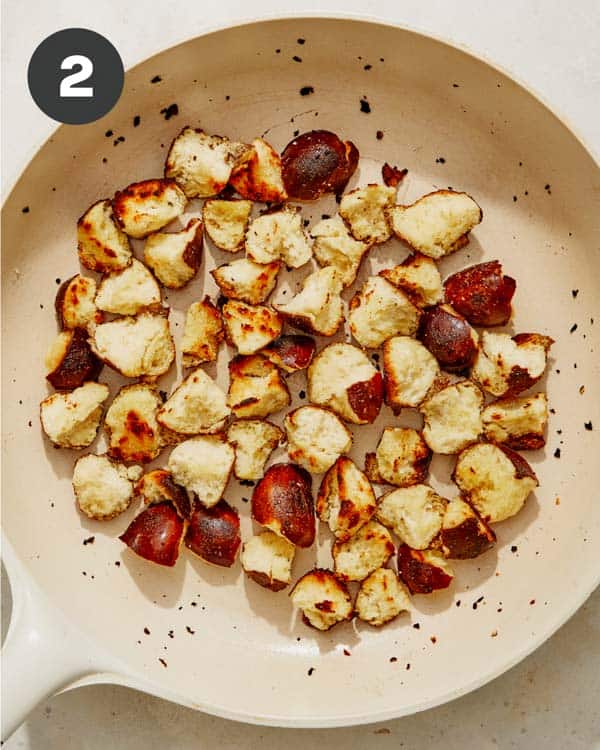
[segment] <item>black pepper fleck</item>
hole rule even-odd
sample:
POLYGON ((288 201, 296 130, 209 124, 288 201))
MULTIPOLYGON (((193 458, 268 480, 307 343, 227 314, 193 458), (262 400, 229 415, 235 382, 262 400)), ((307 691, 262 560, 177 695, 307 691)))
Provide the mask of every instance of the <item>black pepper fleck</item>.
POLYGON ((95 541, 95 536, 91 536, 83 540, 83 545, 85 546, 89 544, 93 544, 95 541))
POLYGON ((281 49, 276 49, 275 52, 276 54, 280 54, 281 53, 281 49))
POLYGON ((375 362, 379 362, 380 358, 380 356, 378 353, 374 353, 372 354, 372 358, 375 362))
POLYGON ((411 668, 411 664, 409 663, 407 663, 405 668, 408 672, 411 668))
POLYGON ((158 660, 162 665, 163 667, 167 668, 167 663, 163 658, 159 657, 158 660))
POLYGON ((195 634, 195 630, 193 630, 190 626, 186 626, 186 630, 188 633, 192 635, 195 634))
POLYGON ((455 605, 456 607, 460 607, 461 605, 461 600, 459 600, 461 599, 457 600, 455 605))
POLYGON ((593 429, 593 425, 591 421, 589 421, 584 423, 584 426, 587 431, 592 431, 593 429))
POLYGON ((300 131, 297 129, 293 131, 293 137, 295 137, 299 135, 300 131))
POLYGON ((109 129, 105 133, 105 137, 107 137, 108 138, 113 136, 113 131, 109 129))
POLYGON ((144 627, 143 631, 145 635, 150 635, 150 630, 146 627, 144 627))
POLYGON ((114 563, 116 567, 120 567, 121 564, 120 561, 115 561, 115 563, 114 563))
POLYGON ((389 660, 390 663, 394 663, 397 662, 397 657, 391 657, 389 660))
POLYGON ((453 83, 452 86, 454 88, 459 88, 459 84, 455 83, 453 83))
POLYGON ((61 284, 61 280, 60 278, 56 278, 55 281, 56 284, 59 285, 61 284))
POLYGON ((303 38, 299 38, 298 37, 297 42, 299 45, 304 45, 306 40, 303 38))
POLYGON ((420 623, 414 623, 412 626, 413 628, 418 630, 419 628, 420 630, 420 623))
POLYGON ((560 448, 556 448, 553 455, 555 458, 560 459, 561 455, 561 450, 560 448))
POLYGON ((22 213, 25 214, 29 213, 30 211, 30 210, 29 206, 26 206, 22 208, 22 213))
POLYGON ((330 214, 324 213, 321 216, 321 218, 322 220, 326 220, 331 218, 330 214))
POLYGON ((365 99, 367 98, 363 98, 361 99, 360 100, 360 111, 363 113, 367 113, 367 114, 371 112, 371 108, 369 102, 365 99))
POLYGON ((102 158, 102 163, 107 163, 108 159, 105 157, 102 158))
POLYGON ((378 140, 382 140, 384 136, 384 135, 383 131, 379 130, 376 133, 376 139, 378 140))
POLYGON ((135 115, 133 119, 133 125, 134 127, 138 127, 140 125, 141 119, 139 115, 135 115))
POLYGON ((366 71, 368 71, 372 69, 372 65, 370 64, 366 64, 363 69, 366 71))
POLYGON ((518 548, 516 545, 512 545, 510 549, 512 553, 513 553, 517 552, 518 548))
POLYGON ((162 79, 160 75, 155 75, 151 80, 150 82, 154 84, 162 81, 162 79))
POLYGON ((579 289, 574 289, 570 291, 572 292, 571 293, 573 298, 576 298, 579 292, 579 289))
POLYGON ((308 671, 308 676, 312 676, 313 672, 314 674, 315 669, 314 667, 310 667, 308 671))
POLYGON ((245 497, 242 497, 242 502, 248 503, 249 502, 249 498, 245 497))
POLYGON ((300 63, 302 62, 302 60, 299 56, 295 55, 292 58, 293 61, 300 63))
POLYGON ((436 163, 438 163, 442 164, 446 163, 446 159, 443 157, 437 157, 435 160, 436 163))
POLYGON ((313 93, 314 93, 314 87, 309 85, 310 86, 303 86, 300 90, 300 95, 303 96, 307 96, 313 93))
POLYGON ((161 110, 160 113, 164 115, 165 120, 169 120, 172 117, 178 115, 179 111, 178 106, 175 102, 167 107, 161 110))
POLYGON ((298 393, 299 398, 301 399, 305 399, 306 397, 306 391, 302 390, 298 393))
POLYGON ((575 324, 573 324, 569 330, 570 333, 572 333, 576 331, 578 326, 576 322, 575 324))
POLYGON ((252 480, 248 480, 244 479, 239 481, 239 484, 242 486, 250 487, 254 487, 254 483, 252 480))

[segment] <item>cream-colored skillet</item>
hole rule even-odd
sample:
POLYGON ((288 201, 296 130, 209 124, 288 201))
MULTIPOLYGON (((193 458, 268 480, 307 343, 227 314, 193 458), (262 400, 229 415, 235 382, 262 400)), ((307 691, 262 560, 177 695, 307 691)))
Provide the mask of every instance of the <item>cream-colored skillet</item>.
MULTIPOLYGON (((128 71, 121 101, 106 118, 85 127, 60 127, 26 168, 3 208, 3 552, 15 598, 13 620, 3 651, 3 732, 6 736, 38 700, 63 686, 105 681, 129 685, 201 710, 246 722, 302 727, 351 725, 409 714, 455 698, 502 673, 540 644, 580 606, 599 581, 600 508, 597 473, 600 450, 600 209, 600 172, 594 160, 570 130, 537 99, 498 70, 458 49, 407 30, 371 23, 320 18, 262 22, 211 33, 166 51, 128 71), (546 449, 526 455, 540 478, 540 487, 518 516, 497 526, 497 548, 476 560, 455 563, 456 583, 445 593, 414 598, 414 612, 379 630, 347 623, 321 635, 294 618, 286 592, 274 594, 245 579, 239 567, 219 570, 183 554, 175 569, 161 569, 133 556, 117 539, 138 509, 105 524, 85 520, 75 509, 70 483, 74 454, 49 448, 38 425, 38 403, 45 395, 42 357, 56 330, 52 307, 57 281, 77 272, 75 221, 91 203, 134 181, 160 175, 168 143, 185 123, 246 141, 262 133, 279 149, 298 131, 324 127, 356 142, 362 161, 351 185, 377 179, 383 160, 410 169, 398 196, 405 203, 432 189, 451 186, 474 195, 483 208, 484 218, 467 247, 441 263, 442 275, 479 260, 499 258, 518 283, 511 331, 537 331, 555 338, 546 386, 552 409, 546 449)), ((207 271, 223 259, 208 247, 200 276, 185 293, 168 294, 174 324, 189 301, 215 291, 207 271)), ((374 428, 357 431, 352 455, 359 463, 393 416, 385 410, 374 428)), ((407 250, 395 240, 374 252, 359 277, 404 258, 407 250)), ((240 509, 244 535, 250 531, 248 488, 232 482, 225 497, 240 509)), ((327 560, 328 535, 298 558, 296 574, 327 560)), ((448 493, 451 460, 433 462, 431 483, 448 493)), ((312 220, 336 208, 332 202, 303 208, 312 220)), ((303 377, 294 375, 289 383, 297 405, 303 377)), ((114 387, 120 380, 105 370, 103 378, 114 387)), ((217 369, 224 384, 225 361, 217 369)))

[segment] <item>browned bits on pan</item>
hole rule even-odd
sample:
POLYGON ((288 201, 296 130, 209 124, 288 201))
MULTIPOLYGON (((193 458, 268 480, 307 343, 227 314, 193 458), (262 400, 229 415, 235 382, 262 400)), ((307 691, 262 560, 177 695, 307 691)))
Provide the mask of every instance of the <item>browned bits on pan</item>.
POLYGON ((289 197, 298 200, 315 200, 326 192, 341 193, 357 167, 359 155, 355 145, 348 141, 344 142, 332 132, 323 130, 314 130, 302 134, 292 140, 285 148, 282 154, 283 179, 289 197))
POLYGON ((389 187, 397 187, 402 181, 408 172, 407 168, 400 169, 396 166, 392 166, 386 162, 382 167, 382 178, 385 184, 389 187))

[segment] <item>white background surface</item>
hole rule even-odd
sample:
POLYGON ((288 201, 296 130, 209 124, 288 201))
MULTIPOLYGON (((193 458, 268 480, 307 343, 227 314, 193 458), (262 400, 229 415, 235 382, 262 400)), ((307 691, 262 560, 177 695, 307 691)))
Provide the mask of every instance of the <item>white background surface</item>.
MULTIPOLYGON (((379 0, 280 3, 272 0, 255 0, 254 4, 221 0, 209 11, 197 0, 136 0, 87 3, 80 0, 35 1, 5 0, 2 4, 2 195, 36 149, 56 125, 35 108, 26 88, 27 63, 36 45, 52 32, 70 26, 89 27, 109 37, 121 53, 126 68, 157 51, 222 23, 262 16, 329 10, 376 16, 450 39, 499 64, 531 87, 564 116, 597 155, 600 151, 600 6, 596 0, 567 3, 562 0, 482 0, 394 2, 379 0)), ((368 750, 397 748, 438 750, 543 747, 547 750, 600 748, 600 595, 598 590, 577 615, 537 652, 508 673, 482 689, 443 707, 393 722, 352 729, 294 731, 246 726, 210 717, 122 688, 95 685, 45 701, 4 747, 8 750, 67 750, 76 749, 171 750, 233 750, 259 747, 263 750, 325 747, 329 750, 353 747, 368 750)), ((3 585, 2 610, 4 626, 11 610, 8 587, 3 585)))

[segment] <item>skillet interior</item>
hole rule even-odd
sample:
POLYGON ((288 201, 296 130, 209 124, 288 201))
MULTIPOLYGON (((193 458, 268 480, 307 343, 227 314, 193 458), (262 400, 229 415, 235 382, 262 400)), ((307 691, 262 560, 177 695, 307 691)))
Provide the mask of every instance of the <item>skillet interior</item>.
MULTIPOLYGON (((8 199, 3 212, 4 529, 31 574, 74 623, 150 683, 157 695, 164 689, 183 703, 248 721, 314 726, 355 723, 408 713, 447 700, 503 671, 533 648, 572 612, 596 583, 600 518, 595 471, 600 448, 600 377, 597 355, 600 275, 600 183, 597 165, 567 128, 539 102, 500 72, 460 51, 412 32, 354 21, 313 19, 265 22, 219 32, 187 42, 152 58, 128 72, 121 101, 107 117, 86 127, 61 126, 31 162, 8 199), (45 392, 42 370, 45 350, 56 329, 52 309, 56 283, 77 272, 75 221, 90 203, 133 181, 160 174, 168 144, 185 123, 246 140, 262 132, 279 149, 298 131, 324 127, 356 141, 362 156, 359 184, 377 177, 380 164, 386 160, 410 170, 398 197, 408 202, 432 188, 453 186, 475 195, 486 215, 468 247, 442 263, 443 276, 471 262, 498 257, 518 282, 514 331, 535 330, 557 339, 547 386, 552 408, 547 449, 528 455, 542 485, 519 516, 498 526, 498 549, 477 560, 457 563, 455 588, 434 598, 416 597, 414 613, 379 631, 348 624, 322 636, 293 621, 286 592, 274 595, 245 580, 238 566, 225 572, 184 556, 173 571, 157 569, 124 552, 115 537, 127 526, 136 509, 105 525, 86 521, 75 510, 69 482, 75 455, 50 449, 42 438, 36 413, 45 392), (176 102, 180 114, 167 120, 163 110, 176 102), (307 97, 299 93, 305 85, 315 88, 307 97), (371 112, 361 112, 361 99, 368 101, 371 112), (96 543, 82 546, 91 534, 96 543)), ((204 277, 224 256, 207 247, 205 267, 187 292, 167 295, 176 324, 189 301, 215 289, 204 277)), ((392 417, 387 411, 374 429, 358 431, 352 455, 360 462, 392 417)), ((359 279, 406 254, 397 242, 373 252, 359 279)), ((250 527, 247 489, 232 482, 225 497, 241 510, 246 535, 250 527)), ((433 481, 444 489, 449 463, 440 460, 432 468, 433 481)), ((310 219, 334 210, 333 202, 303 209, 310 219)), ((319 540, 318 562, 327 561, 328 534, 319 540)), ((313 564, 314 552, 300 555, 297 573, 313 564)), ((294 393, 303 387, 301 375, 289 382, 294 393)), ((103 379, 119 382, 105 371, 103 379)))

